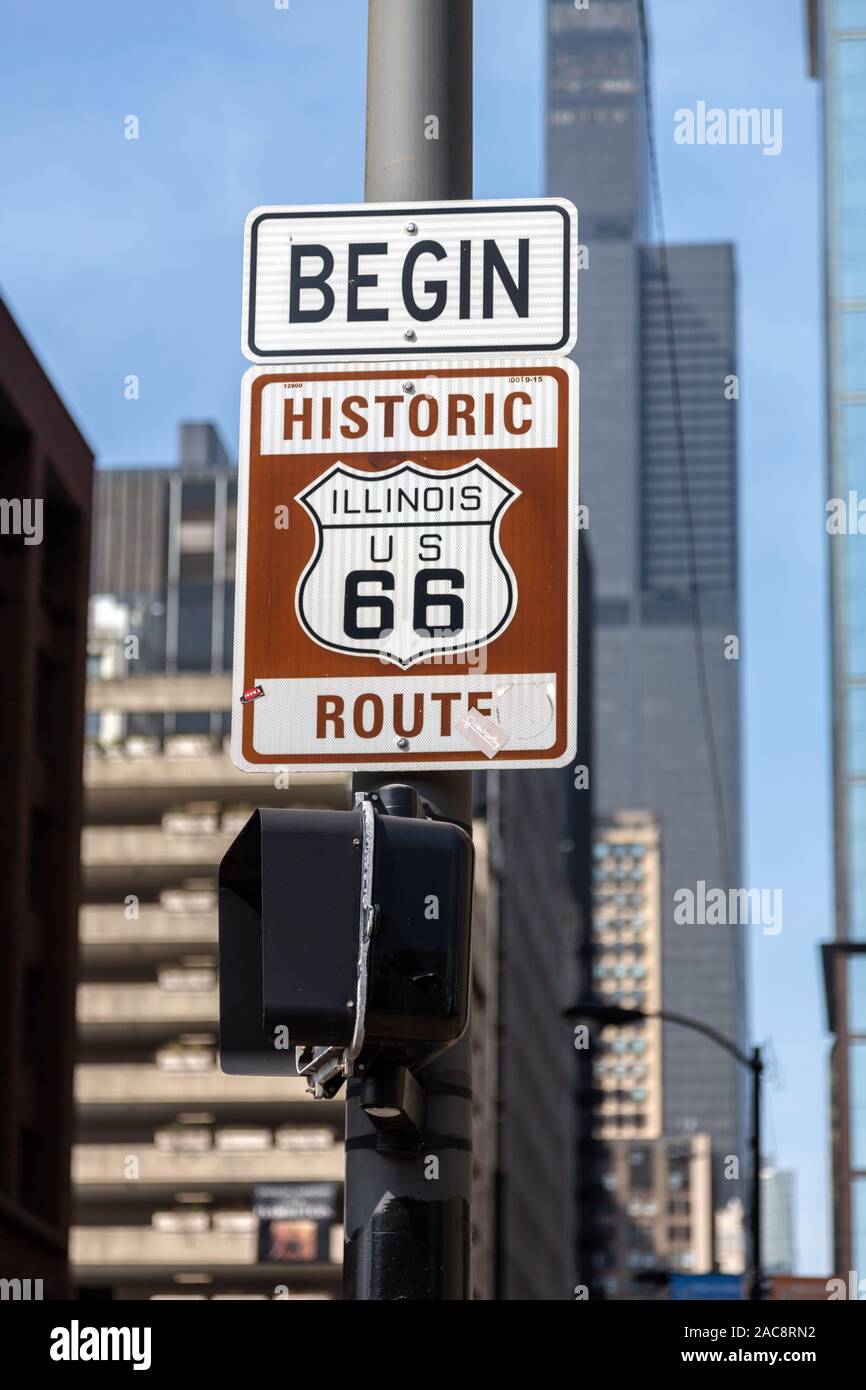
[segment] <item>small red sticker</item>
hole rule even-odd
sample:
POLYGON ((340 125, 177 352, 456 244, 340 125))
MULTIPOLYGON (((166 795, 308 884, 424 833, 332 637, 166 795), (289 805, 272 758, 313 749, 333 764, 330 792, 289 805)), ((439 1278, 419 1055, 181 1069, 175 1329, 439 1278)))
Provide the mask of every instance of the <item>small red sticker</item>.
POLYGON ((252 688, 245 691, 240 698, 241 703, 248 703, 264 695, 264 691, 261 685, 257 685, 252 688))

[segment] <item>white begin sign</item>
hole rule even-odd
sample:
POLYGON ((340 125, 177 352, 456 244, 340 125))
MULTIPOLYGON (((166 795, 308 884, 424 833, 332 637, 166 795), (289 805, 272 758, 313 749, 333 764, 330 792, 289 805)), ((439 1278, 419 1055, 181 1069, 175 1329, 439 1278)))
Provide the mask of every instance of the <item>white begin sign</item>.
POLYGON ((262 207, 251 212, 246 223, 242 351, 253 361, 336 360, 387 355, 544 352, 569 354, 576 340, 576 292, 577 212, 567 200, 550 198, 533 201, 353 205, 329 207, 262 207))

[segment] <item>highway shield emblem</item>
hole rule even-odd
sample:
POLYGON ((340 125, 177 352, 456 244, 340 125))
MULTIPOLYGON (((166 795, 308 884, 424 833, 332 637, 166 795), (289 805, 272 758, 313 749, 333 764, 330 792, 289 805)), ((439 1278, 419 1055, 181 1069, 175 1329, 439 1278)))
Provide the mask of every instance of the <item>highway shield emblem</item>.
POLYGON ((515 614, 518 598, 516 578, 498 540, 503 513, 522 494, 479 457, 458 468, 432 469, 409 460, 383 472, 360 471, 339 460, 296 498, 314 521, 317 545, 298 582, 295 603, 299 622, 315 642, 328 649, 366 657, 374 656, 404 669, 442 654, 477 651, 505 630, 515 614))

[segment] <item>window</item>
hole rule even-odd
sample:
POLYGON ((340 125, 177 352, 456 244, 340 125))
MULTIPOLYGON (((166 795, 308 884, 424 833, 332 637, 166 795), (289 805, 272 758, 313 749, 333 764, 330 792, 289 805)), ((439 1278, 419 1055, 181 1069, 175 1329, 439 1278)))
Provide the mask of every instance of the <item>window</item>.
POLYGON ((232 670, 234 619, 235 587, 234 582, 230 582, 225 585, 224 596, 223 645, 223 666, 225 670, 232 670))
POLYGON ((186 711, 175 714, 175 733, 179 735, 209 735, 211 731, 211 712, 196 712, 186 711))
POLYGON ((866 1041, 855 1041, 849 1045, 849 1137, 852 1168, 866 1170, 866 1041))
POLYGON ((197 549, 181 550, 180 557, 179 576, 181 584, 209 584, 213 581, 214 567, 214 556, 212 550, 197 549))
POLYGON ((628 1240, 630 1249, 635 1252, 640 1252, 646 1255, 652 1255, 654 1251, 655 1232, 651 1226, 645 1226, 634 1223, 629 1223, 628 1240))
POLYGON ((851 1032, 866 1035, 866 954, 856 954, 850 956, 847 961, 848 1019, 848 1025, 851 1032))
POLYGON ((835 0, 835 25, 837 30, 852 29, 866 29, 866 0, 835 0))
MULTIPOLYGON (((863 175, 863 152, 866 141, 866 43, 848 40, 836 43, 837 89, 836 161, 838 172, 838 221, 840 246, 839 289, 844 299, 866 299, 866 184, 863 175)), ((844 0, 837 6, 837 24, 848 26, 862 24, 863 0, 844 0)))
POLYGON ((859 775, 866 775, 866 687, 855 687, 848 690, 848 725, 847 736, 848 758, 848 772, 859 775))
POLYGON ((668 1183, 669 1189, 676 1190, 688 1187, 691 1154, 689 1148, 672 1147, 669 1152, 668 1159, 668 1183))
POLYGON ((213 589, 210 584, 190 584, 179 585, 178 656, 178 669, 182 671, 211 671, 213 589))
POLYGON ((632 1191, 646 1191, 651 1189, 653 1185, 653 1177, 652 1150, 645 1148, 635 1148, 629 1153, 630 1187, 632 1191))
POLYGON ((42 1193, 41 1171, 43 1160, 43 1150, 39 1135, 32 1129, 22 1128, 20 1136, 19 1197, 22 1206, 32 1211, 38 1211, 40 1207, 40 1200, 42 1193))
POLYGON ((841 320, 842 326, 842 364, 843 390, 852 392, 866 390, 866 312, 849 310, 843 312, 841 320))
POLYGON ((852 1262, 856 1270, 866 1269, 866 1177, 858 1177, 851 1184, 852 1232, 852 1262))
POLYGON ((182 481, 182 495, 181 514, 183 523, 191 522, 213 521, 215 489, 213 480, 202 481, 182 481))
POLYGON ((51 884, 50 866, 54 837, 50 818, 41 811, 34 808, 31 812, 28 875, 29 901, 34 910, 39 914, 50 890, 51 884))
POLYGON ((25 1065, 29 1071, 35 1073, 39 1070, 43 1016, 43 1002, 42 975, 40 970, 32 967, 27 969, 24 982, 22 1044, 25 1065))
POLYGON ((856 940, 866 940, 866 784, 855 784, 849 788, 849 821, 848 834, 850 850, 849 876, 850 934, 856 940))

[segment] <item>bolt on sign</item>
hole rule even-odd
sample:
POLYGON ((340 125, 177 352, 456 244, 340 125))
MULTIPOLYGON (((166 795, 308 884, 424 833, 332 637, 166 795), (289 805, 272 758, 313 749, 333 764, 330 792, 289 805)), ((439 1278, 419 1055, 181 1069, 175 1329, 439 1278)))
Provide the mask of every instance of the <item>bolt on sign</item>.
POLYGON ((569 354, 577 339, 577 211, 567 199, 544 199, 434 203, 259 207, 246 220, 242 352, 254 362, 367 359, 412 356, 541 352, 569 354))
POLYGON ((243 380, 239 488, 232 757, 247 772, 273 766, 301 772, 320 765, 346 771, 397 765, 411 770, 488 766, 561 767, 575 755, 578 370, 568 359, 527 359, 250 368, 243 380))

